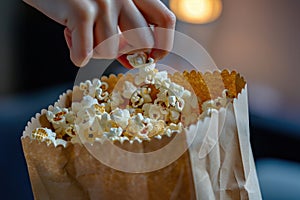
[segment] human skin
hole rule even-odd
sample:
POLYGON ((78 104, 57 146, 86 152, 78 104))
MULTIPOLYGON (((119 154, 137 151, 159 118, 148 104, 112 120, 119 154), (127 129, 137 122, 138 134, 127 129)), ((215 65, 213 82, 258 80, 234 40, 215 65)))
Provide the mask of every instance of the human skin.
POLYGON ((176 17, 160 0, 22 0, 47 16, 65 27, 64 34, 70 53, 70 59, 77 67, 85 66, 91 58, 98 58, 111 59, 116 58, 126 67, 130 67, 125 57, 125 53, 120 51, 125 46, 130 47, 126 49, 136 50, 139 49, 146 50, 153 59, 157 61, 167 55, 173 42, 173 34, 175 29, 176 17), (133 29, 137 31, 129 31, 133 29), (129 33, 127 34, 119 34, 121 33, 129 33))

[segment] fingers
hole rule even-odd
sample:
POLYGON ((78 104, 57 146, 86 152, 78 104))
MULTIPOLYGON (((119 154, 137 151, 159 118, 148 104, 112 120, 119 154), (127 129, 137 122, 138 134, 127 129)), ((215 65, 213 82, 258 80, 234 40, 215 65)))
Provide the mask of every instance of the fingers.
POLYGON ((66 23, 67 29, 65 29, 64 33, 70 52, 70 58, 75 65, 80 67, 86 65, 92 56, 93 48, 93 28, 95 15, 95 11, 94 6, 85 2, 80 3, 76 4, 70 9, 72 14, 68 19, 66 23))
MULTIPOLYGON (((137 51, 148 51, 151 57, 157 61, 165 56, 172 49, 174 32, 176 19, 174 14, 162 3, 158 0, 145 0, 141 1, 137 0, 107 1, 98 0, 91 1, 87 9, 78 6, 79 12, 75 12, 76 16, 75 19, 69 18, 69 22, 73 24, 66 23, 68 29, 65 29, 64 33, 67 44, 70 50, 70 57, 74 64, 78 66, 85 66, 91 57, 96 58, 112 59, 126 53, 137 51), (153 31, 149 26, 149 24, 155 25, 153 31), (122 33, 118 35, 118 25, 122 33)), ((118 60, 127 67, 131 67, 125 57, 121 56, 118 60)))
POLYGON ((173 45, 174 34, 174 30, 170 29, 161 28, 159 27, 155 27, 154 33, 155 37, 155 45, 153 49, 151 51, 149 55, 152 58, 156 61, 160 60, 166 56, 172 49, 173 45))
POLYGON ((128 44, 126 40, 122 34, 119 34, 120 38, 119 36, 119 49, 120 49, 119 55, 117 59, 123 66, 129 69, 132 69, 133 68, 129 62, 126 57, 127 57, 126 51, 124 51, 125 53, 120 53, 121 52, 122 52, 122 49, 126 49, 126 46, 128 46, 128 44))
POLYGON ((123 66, 129 69, 133 69, 133 65, 132 67, 131 65, 127 59, 127 55, 125 54, 122 55, 117 58, 118 62, 120 62, 122 65, 123 66))
POLYGON ((155 27, 159 27, 169 29, 175 29, 176 18, 174 14, 159 0, 142 0, 144 1, 137 0, 133 0, 136 6, 143 15, 145 19, 146 19, 148 23, 154 25, 155 27))
POLYGON ((119 40, 118 33, 118 14, 120 9, 119 6, 115 5, 108 4, 103 1, 99 1, 99 13, 97 17, 96 18, 94 29, 94 51, 93 58, 101 59, 113 59, 117 57, 118 53, 119 40))
POLYGON ((153 47, 154 43, 154 38, 153 33, 148 24, 141 13, 131 0, 127 0, 120 11, 119 22, 119 27, 122 33, 123 38, 126 41, 127 45, 123 45, 123 48, 121 49, 120 50, 122 54, 143 49, 149 49, 153 47))
POLYGON ((117 33, 117 25, 111 25, 113 24, 105 25, 105 23, 100 23, 98 22, 94 29, 94 49, 93 58, 102 59, 113 59, 117 57, 118 53, 119 39, 117 33))
MULTIPOLYGON (((70 57, 73 63, 77 66, 81 67, 86 65, 92 56, 93 54, 93 37, 92 26, 80 27, 83 25, 78 25, 79 27, 77 27, 73 30, 71 30, 71 39, 68 43, 68 40, 67 43, 70 49, 70 57)), ((68 34, 64 34, 67 35, 67 39, 69 37, 68 34)))
POLYGON ((119 28, 122 33, 120 39, 119 54, 118 61, 124 66, 128 68, 132 68, 127 59, 126 54, 132 53, 136 51, 148 51, 153 48, 154 44, 154 37, 153 32, 149 26, 147 21, 132 1, 126 1, 126 2, 120 11, 119 22, 119 28))
POLYGON ((71 31, 67 28, 65 28, 64 31, 64 35, 67 45, 69 49, 70 50, 72 46, 71 31))
POLYGON ((153 49, 150 54, 150 57, 154 58, 156 61, 162 58, 167 55, 169 51, 171 51, 173 44, 175 26, 176 22, 176 18, 174 14, 159 0, 142 0, 144 1, 137 0, 133 0, 136 6, 140 11, 149 24, 154 25, 154 32, 155 44, 153 49))

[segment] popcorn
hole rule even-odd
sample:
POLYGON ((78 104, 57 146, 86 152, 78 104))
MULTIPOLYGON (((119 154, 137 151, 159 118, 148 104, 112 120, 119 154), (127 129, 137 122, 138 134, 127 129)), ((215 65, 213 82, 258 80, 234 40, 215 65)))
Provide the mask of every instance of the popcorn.
POLYGON ((72 138, 76 137, 76 132, 74 124, 70 124, 65 130, 65 133, 72 138))
POLYGON ((180 119, 180 112, 176 111, 178 110, 172 110, 171 108, 170 113, 170 121, 174 123, 177 123, 180 119))
POLYGON ((49 146, 52 142, 54 145, 55 141, 56 133, 54 132, 51 131, 53 130, 46 128, 38 128, 34 130, 33 130, 31 135, 31 139, 34 139, 40 141, 38 142, 43 142, 45 141, 49 146))
POLYGON ((104 135, 106 137, 112 140, 118 140, 122 134, 123 133, 123 129, 120 127, 116 128, 110 128, 109 132, 105 132, 104 135))
POLYGON ((175 107, 177 100, 176 101, 176 96, 169 96, 168 98, 168 102, 167 106, 169 106, 170 105, 175 107))
POLYGON ((104 132, 108 132, 112 126, 111 119, 111 118, 110 114, 105 112, 105 113, 98 117, 96 119, 100 128, 98 130, 102 132, 102 131, 104 132))
POLYGON ((68 110, 67 108, 61 108, 57 106, 56 105, 53 109, 53 111, 48 111, 46 112, 46 116, 49 122, 51 122, 54 129, 57 134, 57 138, 63 138, 61 137, 65 134, 65 130, 74 122, 74 117, 75 117, 73 112, 68 110))
POLYGON ((136 108, 143 105, 144 104, 144 100, 141 95, 137 90, 136 92, 134 92, 130 100, 133 107, 136 108))
POLYGON ((84 95, 88 95, 92 97, 95 97, 96 89, 99 88, 100 88, 101 84, 102 83, 96 80, 93 81, 93 84, 90 80, 86 80, 84 83, 80 83, 80 90, 82 90, 84 95))
POLYGON ((148 137, 153 137, 159 135, 163 135, 164 133, 165 125, 165 121, 161 120, 151 120, 152 128, 153 129, 149 130, 148 137))
POLYGON ((144 107, 146 116, 149 116, 149 118, 157 120, 162 120, 167 121, 168 117, 167 119, 169 113, 166 109, 159 105, 151 104, 146 104, 148 105, 144 107))
MULTIPOLYGON (((139 137, 137 136, 143 137, 147 137, 147 135, 141 133, 144 128, 146 127, 144 123, 143 122, 144 118, 141 113, 139 113, 133 117, 129 119, 129 121, 128 125, 126 129, 126 133, 130 135, 130 136, 134 136, 139 137)), ((143 133, 145 133, 144 131, 143 133)))
POLYGON ((174 133, 181 133, 183 129, 183 127, 182 123, 179 122, 178 124, 171 123, 167 128, 168 134, 169 134, 171 135, 167 135, 170 136, 174 133))
POLYGON ((130 99, 130 100, 132 104, 132 106, 136 108, 141 106, 145 103, 149 103, 152 102, 152 99, 150 95, 151 90, 150 88, 146 88, 142 87, 144 88, 137 89, 132 95, 130 99))
POLYGON ((152 102, 152 99, 150 95, 151 91, 151 88, 143 87, 139 89, 138 88, 138 93, 141 95, 144 100, 145 103, 149 103, 152 102))
POLYGON ((96 115, 100 115, 106 112, 106 105, 102 103, 103 104, 94 104, 92 105, 96 115))
POLYGON ((91 125, 89 128, 90 129, 86 129, 82 132, 81 132, 83 137, 79 138, 79 141, 82 143, 87 143, 85 142, 92 143, 93 143, 95 139, 96 138, 95 133, 97 133, 92 127, 91 125))
POLYGON ((125 129, 128 125, 128 121, 130 117, 130 114, 128 110, 126 109, 120 109, 118 108, 114 110, 111 113, 111 117, 114 122, 123 129, 125 129))
POLYGON ((107 102, 108 102, 112 110, 116 109, 118 106, 124 103, 124 101, 120 93, 118 92, 113 91, 110 98, 107 102))
POLYGON ((157 98, 154 100, 154 104, 158 104, 160 105, 164 103, 165 105, 165 106, 169 107, 168 95, 169 91, 165 88, 160 88, 160 90, 158 94, 157 93, 157 98))
POLYGON ((54 111, 47 111, 46 116, 49 121, 54 124, 59 124, 66 123, 66 120, 65 115, 68 113, 68 109, 66 108, 61 108, 57 106, 55 106, 53 110, 54 111))
POLYGON ((108 84, 100 81, 99 79, 93 79, 93 82, 92 82, 89 80, 85 81, 84 83, 80 83, 80 90, 82 90, 84 95, 88 95, 99 100, 103 100, 107 98, 109 94, 104 90, 107 90, 108 86, 108 84))
POLYGON ((109 97, 107 96, 109 95, 108 92, 102 92, 104 91, 100 88, 98 89, 97 89, 95 93, 95 97, 99 100, 103 100, 109 97))
POLYGON ((183 131, 186 125, 190 125, 205 116, 209 115, 214 110, 227 105, 229 101, 227 97, 227 91, 223 92, 222 97, 204 102, 202 106, 203 114, 199 117, 195 111, 198 105, 198 100, 196 95, 187 90, 182 86, 172 82, 168 75, 167 71, 159 71, 156 69, 152 59, 147 59, 147 55, 143 53, 136 53, 127 57, 128 61, 139 70, 133 82, 125 80, 122 87, 117 87, 108 94, 109 84, 98 79, 88 80, 84 82, 80 83, 80 90, 84 93, 81 102, 73 102, 70 108, 62 108, 55 106, 52 111, 47 111, 46 115, 48 120, 52 125, 55 132, 49 129, 34 130, 32 138, 40 141, 44 141, 48 144, 65 144, 60 140, 77 143, 101 141, 105 138, 112 141, 116 140, 121 142, 128 141, 132 143, 135 141, 140 142, 154 138, 161 139, 163 135, 170 136, 175 133, 179 133, 183 131))
POLYGON ((176 106, 174 106, 177 111, 181 112, 183 110, 185 103, 185 101, 184 100, 180 98, 176 98, 175 105, 176 106))
POLYGON ((154 60, 151 58, 148 59, 148 64, 147 61, 147 57, 148 57, 146 53, 142 52, 137 52, 139 53, 135 53, 131 55, 129 55, 128 54, 127 59, 131 65, 132 66, 136 68, 141 68, 145 67, 154 63, 154 60))
POLYGON ((132 95, 137 89, 138 88, 131 83, 132 82, 126 81, 125 80, 124 84, 122 96, 127 99, 131 99, 130 98, 132 95))
POLYGON ((160 71, 156 73, 154 77, 155 81, 155 84, 165 86, 163 87, 168 87, 170 82, 169 78, 168 80, 168 75, 167 71, 160 71))
POLYGON ((203 103, 202 106, 202 110, 204 111, 201 116, 202 118, 206 116, 210 116, 213 111, 216 111, 222 107, 226 107, 226 106, 230 101, 231 100, 228 96, 227 98, 227 90, 224 90, 222 93, 222 97, 219 97, 213 100, 209 100, 203 103))
POLYGON ((54 146, 61 145, 66 146, 66 141, 65 141, 61 139, 56 139, 56 133, 51 130, 52 129, 44 128, 37 128, 33 130, 31 134, 31 139, 36 140, 40 142, 46 142, 47 145, 54 144, 54 146))
POLYGON ((90 96, 83 96, 83 99, 79 102, 73 102, 72 105, 72 111, 77 114, 79 112, 82 110, 84 110, 91 107, 93 105, 98 103, 97 99, 94 98, 90 96))
POLYGON ((155 83, 155 79, 154 78, 157 71, 154 64, 152 64, 141 68, 139 68, 139 72, 135 78, 135 84, 137 85, 141 85, 142 83, 149 84, 153 84, 155 83))
POLYGON ((191 93, 187 90, 183 89, 185 88, 179 85, 174 83, 170 83, 170 91, 172 91, 177 98, 188 97, 192 96, 191 95, 191 93))

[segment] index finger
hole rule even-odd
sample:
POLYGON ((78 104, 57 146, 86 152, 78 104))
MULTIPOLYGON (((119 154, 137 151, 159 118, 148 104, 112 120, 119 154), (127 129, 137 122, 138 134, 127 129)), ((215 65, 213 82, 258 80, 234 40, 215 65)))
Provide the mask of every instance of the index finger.
POLYGON ((157 0, 145 0, 141 1, 137 0, 133 0, 135 4, 143 15, 146 20, 150 24, 154 25, 154 33, 155 43, 154 47, 150 53, 150 57, 151 57, 156 61, 161 59, 166 56, 173 46, 174 33, 176 21, 176 17, 161 1, 157 0))
POLYGON ((78 26, 73 30, 71 30, 71 38, 70 55, 72 61, 75 65, 80 67, 86 65, 88 61, 89 61, 93 54, 93 31, 92 26, 90 26, 86 24, 83 24, 78 26))

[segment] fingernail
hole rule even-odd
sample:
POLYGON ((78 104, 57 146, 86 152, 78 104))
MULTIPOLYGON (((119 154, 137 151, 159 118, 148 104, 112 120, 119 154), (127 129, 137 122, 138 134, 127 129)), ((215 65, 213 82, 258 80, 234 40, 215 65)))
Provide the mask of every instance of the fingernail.
POLYGON ((155 61, 155 62, 159 60, 161 56, 159 52, 155 51, 156 52, 152 52, 149 57, 153 58, 155 61))
POLYGON ((123 56, 119 56, 117 59, 121 64, 123 66, 129 69, 132 69, 133 68, 128 61, 126 57, 126 55, 121 55, 123 56))

